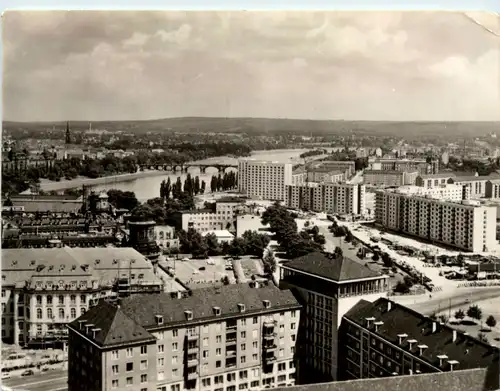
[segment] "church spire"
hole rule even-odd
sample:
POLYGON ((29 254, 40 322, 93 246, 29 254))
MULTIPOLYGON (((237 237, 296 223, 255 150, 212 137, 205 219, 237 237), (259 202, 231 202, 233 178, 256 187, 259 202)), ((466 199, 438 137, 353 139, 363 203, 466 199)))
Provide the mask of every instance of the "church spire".
POLYGON ((71 144, 70 127, 69 122, 68 120, 66 126, 66 130, 65 143, 67 144, 71 144))

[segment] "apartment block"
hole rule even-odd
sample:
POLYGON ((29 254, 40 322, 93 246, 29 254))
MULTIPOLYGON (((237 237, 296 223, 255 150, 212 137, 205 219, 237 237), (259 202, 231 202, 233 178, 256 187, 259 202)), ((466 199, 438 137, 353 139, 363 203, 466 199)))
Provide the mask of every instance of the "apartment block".
POLYGON ((250 159, 240 159, 238 162, 238 183, 239 191, 249 197, 265 200, 281 201, 285 201, 285 192, 286 186, 292 184, 292 164, 273 161, 261 161, 250 159))
POLYGON ((180 230, 181 229, 187 231, 190 227, 200 232, 205 232, 219 230, 234 229, 237 214, 238 215, 246 212, 246 208, 243 200, 239 198, 229 198, 217 200, 215 207, 215 209, 198 209, 187 211, 182 211, 174 213, 173 218, 175 226, 175 229, 180 230))
POLYGON ((99 385, 98 390, 131 389, 143 391, 177 391, 184 390, 231 391, 295 385, 295 349, 301 306, 290 291, 282 291, 272 285, 253 288, 248 285, 238 284, 214 288, 198 289, 181 298, 163 293, 151 295, 138 295, 125 299, 117 306, 103 301, 69 325, 68 385, 70 391, 88 390, 88 379, 93 379, 99 385))
POLYGON ((341 182, 345 180, 345 173, 341 171, 336 170, 332 171, 329 167, 319 167, 317 168, 313 168, 309 170, 307 174, 308 176, 308 181, 314 182, 337 183, 341 182))
POLYGON ((338 376, 339 348, 341 341, 338 332, 342 316, 362 298, 369 300, 375 300, 388 293, 388 276, 378 274, 354 260, 344 257, 326 253, 316 252, 287 262, 283 262, 280 266, 280 288, 285 289, 291 289, 303 307, 301 324, 299 328, 298 357, 298 381, 303 384, 337 380, 338 376))
POLYGON ((427 374, 484 368, 497 370, 498 377, 499 359, 499 349, 401 305, 384 298, 371 302, 362 299, 344 315, 340 329, 342 344, 339 367, 342 380, 362 379, 408 375, 427 374))
POLYGON ((412 172, 416 170, 421 174, 430 174, 437 173, 439 169, 438 162, 429 163, 425 160, 413 159, 378 159, 370 162, 369 167, 372 170, 397 171, 403 171, 412 172))
POLYGON ((101 298, 115 296, 118 291, 118 283, 124 283, 121 287, 129 293, 148 291, 159 292, 163 290, 163 282, 155 275, 153 267, 145 257, 132 248, 73 248, 66 247, 46 249, 2 249, 2 268, 2 341, 33 347, 47 346, 60 346, 67 337, 66 325, 87 311, 92 304, 101 298))
POLYGON ((408 189, 389 190, 377 191, 375 199, 375 221, 388 229, 401 232, 435 242, 451 246, 462 250, 476 252, 491 251, 496 245, 496 207, 482 204, 478 201, 462 200, 464 190, 461 186, 453 185, 449 185, 439 188, 431 188, 415 187, 408 189))
POLYGON ((356 171, 355 166, 355 161, 325 161, 320 163, 313 165, 311 169, 322 169, 330 171, 341 171, 344 175, 345 179, 350 179, 354 175, 356 171))
POLYGON ((453 179, 457 176, 453 173, 448 173, 444 173, 432 174, 423 175, 425 174, 419 175, 416 179, 415 184, 416 186, 429 188, 436 187, 440 187, 447 184, 453 184, 453 179))
POLYGON ((318 212, 322 212, 344 214, 354 214, 356 215, 363 214, 365 207, 365 186, 363 185, 340 183, 317 183, 311 182, 306 185, 296 186, 287 186, 286 203, 287 207, 297 209, 306 209, 318 212))
POLYGON ((500 197, 500 179, 495 179, 497 180, 490 180, 486 182, 485 191, 485 197, 488 198, 499 199, 500 197))
POLYGON ((306 176, 308 175, 306 171, 304 169, 300 169, 296 171, 295 170, 292 174, 292 178, 291 183, 293 185, 301 185, 307 182, 308 177, 306 176))
POLYGON ((395 186, 414 185, 418 175, 418 171, 408 172, 404 171, 384 170, 366 170, 363 172, 364 184, 388 187, 395 186))

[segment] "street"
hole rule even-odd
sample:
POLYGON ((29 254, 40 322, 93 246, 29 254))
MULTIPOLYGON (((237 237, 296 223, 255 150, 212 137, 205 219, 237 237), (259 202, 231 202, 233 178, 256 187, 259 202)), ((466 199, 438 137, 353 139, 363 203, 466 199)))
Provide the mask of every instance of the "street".
POLYGON ((67 390, 67 370, 57 369, 59 370, 53 370, 43 373, 38 373, 35 370, 35 375, 23 377, 18 377, 7 379, 2 381, 2 390, 25 391, 63 391, 67 390))

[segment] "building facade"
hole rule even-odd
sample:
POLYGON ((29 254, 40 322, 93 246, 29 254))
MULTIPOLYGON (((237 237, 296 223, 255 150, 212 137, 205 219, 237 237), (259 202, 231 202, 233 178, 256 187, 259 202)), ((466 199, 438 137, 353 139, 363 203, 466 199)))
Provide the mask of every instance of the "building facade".
POLYGON ((292 184, 292 173, 293 167, 291 163, 284 163, 272 161, 261 161, 249 159, 239 159, 238 164, 238 186, 240 192, 251 198, 276 201, 285 201, 285 192, 286 186, 292 184))
POLYGON ((320 168, 314 168, 308 171, 308 181, 314 182, 337 183, 341 182, 345 180, 345 176, 344 172, 340 171, 333 171, 328 168, 318 167, 320 168))
POLYGON ((360 301, 344 315, 340 329, 342 344, 339 367, 342 380, 348 380, 447 372, 499 366, 499 349, 431 319, 385 298, 382 298, 374 302, 360 301))
POLYGON ((464 189, 460 186, 448 185, 441 188, 418 188, 422 191, 404 191, 400 189, 395 191, 385 190, 376 192, 375 203, 375 219, 377 223, 388 229, 419 237, 428 240, 468 251, 476 252, 491 251, 496 245, 496 208, 463 198, 464 189))
POLYGON ((485 196, 486 198, 499 199, 500 197, 500 179, 496 179, 498 180, 490 180, 486 182, 485 189, 485 196))
POLYGON ((438 173, 439 169, 439 165, 437 161, 429 163, 425 160, 413 159, 379 159, 372 161, 369 165, 370 169, 374 170, 395 171, 403 171, 412 172, 416 170, 421 174, 429 174, 438 173))
POLYGON ((2 249, 2 340, 14 344, 36 346, 49 346, 65 339, 67 335, 66 325, 87 311, 89 306, 101 298, 115 296, 117 292, 117 281, 123 277, 127 280, 130 292, 145 291, 161 292, 163 283, 155 274, 152 266, 142 255, 130 248, 71 248, 66 247, 46 249, 2 249))
POLYGON ((330 171, 338 171, 343 173, 345 179, 350 179, 354 175, 356 171, 355 166, 355 161, 325 161, 320 163, 312 165, 312 169, 322 169, 330 171))
POLYGON ((453 179, 457 176, 452 173, 441 173, 437 174, 429 174, 425 175, 425 174, 420 175, 416 178, 415 185, 421 187, 431 188, 436 187, 441 187, 444 185, 453 183, 453 179))
POLYGON ((96 379, 100 384, 99 390, 124 389, 128 386, 140 391, 221 390, 234 391, 295 384, 295 345, 300 317, 301 306, 289 291, 282 291, 271 285, 257 288, 240 284, 194 290, 190 295, 180 298, 165 294, 136 296, 122 301, 119 307, 103 302, 69 325, 68 385, 70 391, 86 390, 86 379, 96 379))
POLYGON ((364 184, 367 184, 377 186, 383 186, 388 187, 395 186, 414 185, 418 175, 417 171, 410 172, 402 171, 378 170, 365 170, 363 173, 364 184))
POLYGON ((287 207, 297 209, 306 209, 318 212, 359 215, 364 213, 366 189, 364 185, 340 183, 308 183, 307 185, 297 186, 287 186, 286 202, 285 203, 287 207))
POLYGON ((175 249, 179 248, 179 240, 175 232, 175 228, 171 226, 165 225, 154 225, 154 237, 158 246, 163 250, 168 249, 175 249))
POLYGON ((300 384, 325 381, 333 381, 338 379, 339 348, 341 343, 339 337, 338 330, 343 315, 363 297, 369 300, 375 300, 387 294, 388 288, 388 277, 374 272, 353 260, 324 253, 312 253, 280 265, 280 288, 285 289, 291 289, 300 303, 304 306, 300 330, 298 352, 298 377, 300 384))

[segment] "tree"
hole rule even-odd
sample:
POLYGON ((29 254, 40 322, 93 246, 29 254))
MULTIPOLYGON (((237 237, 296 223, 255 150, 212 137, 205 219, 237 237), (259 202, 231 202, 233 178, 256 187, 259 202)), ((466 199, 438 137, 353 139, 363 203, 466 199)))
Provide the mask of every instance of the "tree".
POLYGON ((269 249, 268 251, 261 261, 263 261, 264 271, 267 275, 271 275, 276 271, 277 267, 277 262, 273 252, 269 249))
POLYGON ((235 258, 238 258, 246 253, 246 243, 244 239, 242 238, 234 238, 230 245, 228 250, 229 254, 235 258))
POLYGON ((112 189, 107 192, 108 198, 108 202, 118 209, 126 209, 130 211, 134 209, 134 208, 140 204, 136 197, 134 192, 127 191, 123 191, 115 189, 112 189))
POLYGON ((437 320, 438 318, 437 314, 435 313, 432 314, 428 317, 433 320, 437 320))
POLYGON ((165 199, 169 199, 170 198, 170 194, 172 190, 172 186, 171 182, 170 177, 168 177, 164 187, 164 197, 165 199))
POLYGON ((196 176, 194 180, 194 194, 197 195, 200 193, 201 189, 199 176, 196 176))
POLYGON ((444 314, 440 314, 438 318, 441 323, 446 324, 447 324, 449 319, 447 318, 449 317, 444 314))
POLYGON ((479 332, 477 336, 478 340, 484 343, 489 343, 487 336, 482 332, 479 332))
POLYGON ((490 329, 490 330, 496 326, 497 322, 493 315, 489 315, 487 319, 486 320, 486 324, 490 329))
POLYGON ((465 313, 462 309, 460 309, 458 310, 454 313, 455 320, 456 319, 460 321, 462 321, 465 317, 465 313))
POLYGON ((208 233, 204 238, 206 244, 208 249, 208 255, 211 256, 219 255, 221 252, 221 248, 218 242, 218 240, 215 234, 211 233, 208 233))
POLYGON ((472 305, 468 308, 467 312, 467 316, 478 321, 480 321, 482 318, 482 311, 478 305, 472 305))
POLYGON ((335 247, 334 252, 335 256, 338 257, 342 257, 343 255, 343 250, 339 247, 335 247))
POLYGON ((192 174, 188 173, 185 180, 183 189, 184 190, 182 191, 191 196, 193 196, 194 192, 193 184, 192 180, 191 175, 192 174))
POLYGON ((354 236, 352 234, 348 229, 346 233, 345 241, 349 243, 350 241, 351 243, 354 239, 354 236))
POLYGON ((380 258, 378 253, 376 252, 375 251, 372 257, 372 260, 375 261, 379 261, 380 258))
POLYGON ((200 193, 203 194, 205 193, 206 187, 206 183, 203 179, 201 182, 201 184, 200 193))
POLYGON ((268 245, 271 239, 267 235, 259 233, 255 231, 247 231, 243 233, 242 238, 245 242, 245 246, 246 248, 247 254, 262 257, 265 249, 268 245))
POLYGON ((391 268, 394 264, 393 260, 392 259, 387 253, 383 253, 382 256, 382 260, 385 266, 386 267, 391 268))

